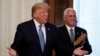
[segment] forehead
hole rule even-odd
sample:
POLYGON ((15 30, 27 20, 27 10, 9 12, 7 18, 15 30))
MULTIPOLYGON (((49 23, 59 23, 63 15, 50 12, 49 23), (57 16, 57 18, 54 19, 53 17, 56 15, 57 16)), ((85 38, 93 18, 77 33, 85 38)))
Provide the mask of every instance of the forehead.
POLYGON ((37 11, 47 11, 49 9, 45 8, 39 8, 41 9, 37 9, 37 11))
POLYGON ((34 12, 36 13, 40 13, 46 11, 46 9, 38 9, 34 12))

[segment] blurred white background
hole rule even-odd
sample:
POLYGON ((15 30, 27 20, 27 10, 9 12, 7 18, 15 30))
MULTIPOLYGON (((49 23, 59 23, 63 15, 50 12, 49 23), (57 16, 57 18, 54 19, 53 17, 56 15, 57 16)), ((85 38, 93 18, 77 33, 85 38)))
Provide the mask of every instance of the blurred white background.
POLYGON ((100 46, 100 20, 99 22, 100 18, 100 0, 74 0, 74 8, 77 12, 78 24, 78 26, 80 26, 86 29, 88 33, 88 37, 89 41, 92 46, 93 52, 91 53, 92 54, 87 56, 100 56, 100 48, 99 50, 100 46))
POLYGON ((36 3, 37 2, 43 2, 43 0, 0 0, 0 56, 9 56, 8 53, 7 47, 11 47, 10 46, 13 41, 14 35, 15 35, 16 27, 18 24, 24 21, 31 19, 31 9, 32 5, 36 3))

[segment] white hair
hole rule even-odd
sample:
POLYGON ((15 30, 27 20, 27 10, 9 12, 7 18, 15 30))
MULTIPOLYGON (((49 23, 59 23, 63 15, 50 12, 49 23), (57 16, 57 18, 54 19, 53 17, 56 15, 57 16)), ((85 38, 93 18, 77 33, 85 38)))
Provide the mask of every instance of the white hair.
POLYGON ((72 8, 67 8, 65 9, 63 14, 66 15, 67 13, 67 11, 71 10, 76 11, 72 8))

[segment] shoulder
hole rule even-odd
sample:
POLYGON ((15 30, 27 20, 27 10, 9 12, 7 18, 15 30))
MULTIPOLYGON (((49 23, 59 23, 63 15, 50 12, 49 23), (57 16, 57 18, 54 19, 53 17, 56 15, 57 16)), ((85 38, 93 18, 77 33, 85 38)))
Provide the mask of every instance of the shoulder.
POLYGON ((63 25, 56 28, 59 30, 65 30, 67 28, 65 27, 67 26, 63 25))
POLYGON ((50 23, 46 23, 45 26, 51 28, 58 28, 56 26, 50 23))
POLYGON ((81 27, 76 27, 78 26, 74 27, 79 30, 81 30, 85 31, 87 30, 81 27))
POLYGON ((86 33, 87 32, 86 29, 79 27, 76 26, 75 29, 76 31, 85 32, 86 33))
POLYGON ((30 20, 23 22, 17 25, 19 26, 23 26, 31 24, 33 21, 34 20, 30 20))
POLYGON ((24 22, 23 22, 17 25, 17 28, 24 28, 29 27, 32 23, 33 25, 33 20, 29 20, 24 22))
POLYGON ((64 33, 67 32, 67 29, 65 25, 64 25, 57 27, 57 31, 60 33, 64 33))

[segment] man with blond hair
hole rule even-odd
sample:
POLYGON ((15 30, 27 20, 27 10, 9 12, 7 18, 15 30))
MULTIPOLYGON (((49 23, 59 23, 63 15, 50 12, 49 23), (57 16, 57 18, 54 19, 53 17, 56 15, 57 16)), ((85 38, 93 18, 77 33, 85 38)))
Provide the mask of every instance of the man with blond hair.
POLYGON ((9 52, 9 55, 12 56, 17 56, 15 55, 22 56, 52 56, 52 50, 55 44, 56 36, 56 26, 53 25, 47 22, 48 20, 48 12, 49 8, 48 4, 44 3, 36 3, 32 8, 32 19, 29 21, 22 23, 18 25, 17 30, 15 36, 14 42, 12 43, 11 48, 8 48, 9 52))

